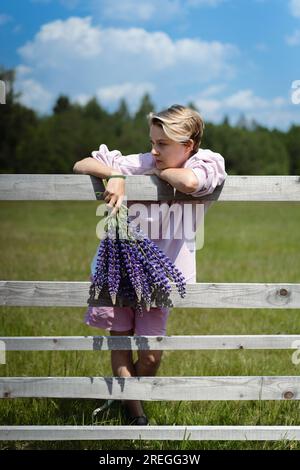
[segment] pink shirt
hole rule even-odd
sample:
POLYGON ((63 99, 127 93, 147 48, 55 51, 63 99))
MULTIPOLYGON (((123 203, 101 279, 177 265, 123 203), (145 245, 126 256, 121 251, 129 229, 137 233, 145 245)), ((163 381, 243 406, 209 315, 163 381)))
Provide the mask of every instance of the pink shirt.
MULTIPOLYGON (((139 221, 143 230, 171 260, 184 275, 187 283, 196 283, 196 241, 190 230, 196 231, 200 224, 204 222, 204 215, 208 208, 214 201, 175 201, 168 202, 132 201, 127 203, 129 214, 135 217, 139 215, 139 221), (144 209, 141 214, 134 209, 134 204, 143 204, 144 209), (149 229, 146 233, 144 228, 149 229)), ((198 188, 192 193, 188 194, 192 196, 204 196, 212 193, 217 186, 223 183, 227 175, 225 168, 224 158, 219 154, 207 149, 201 149, 186 161, 182 168, 190 168, 196 176, 198 181, 198 188)), ((155 160, 151 153, 142 153, 123 156, 119 150, 110 151, 105 144, 101 144, 98 150, 91 153, 92 157, 100 162, 117 170, 126 175, 152 175, 156 167, 155 160)), ((91 264, 91 272, 94 273, 98 247, 91 264)))

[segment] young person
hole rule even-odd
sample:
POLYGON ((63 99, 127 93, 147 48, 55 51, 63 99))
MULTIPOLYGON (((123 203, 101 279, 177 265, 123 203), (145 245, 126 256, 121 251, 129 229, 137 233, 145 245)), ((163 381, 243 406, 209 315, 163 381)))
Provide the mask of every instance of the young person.
MULTIPOLYGON (((148 118, 152 151, 124 156, 117 150, 110 151, 105 144, 101 144, 98 150, 91 153, 92 157, 81 160, 74 165, 74 172, 88 174, 109 180, 103 196, 105 201, 115 215, 122 203, 125 195, 125 180, 117 175, 156 175, 181 192, 196 197, 212 193, 217 186, 223 183, 226 177, 224 158, 219 154, 207 149, 200 149, 204 126, 201 116, 193 109, 179 105, 174 105, 158 113, 149 113, 148 118)), ((196 283, 195 240, 187 239, 182 230, 186 201, 170 201, 170 203, 157 203, 159 211, 153 211, 154 203, 146 202, 143 204, 148 212, 146 218, 159 228, 165 223, 169 232, 172 212, 176 221, 173 236, 166 237, 156 230, 153 236, 149 236, 184 275, 187 283, 196 283), (159 213, 163 206, 163 220, 160 224, 159 213)), ((141 318, 132 307, 91 307, 87 310, 85 318, 86 324, 109 331, 112 336, 130 336, 134 335, 157 336, 165 336, 167 319, 170 312, 168 308, 151 308, 148 313, 145 309, 141 318)), ((138 360, 133 364, 132 351, 111 351, 111 362, 114 375, 119 377, 142 376, 155 376, 160 366, 163 350, 138 350, 138 360)), ((131 417, 130 424, 144 425, 149 423, 139 400, 122 400, 131 417)), ((190 223, 197 230, 196 213, 192 211, 190 223)), ((212 203, 204 200, 204 213, 212 203)), ((91 265, 92 274, 95 267, 96 253, 91 265)), ((192 201, 187 204, 200 205, 198 201, 192 201)), ((134 201, 127 204, 129 211, 134 201)))

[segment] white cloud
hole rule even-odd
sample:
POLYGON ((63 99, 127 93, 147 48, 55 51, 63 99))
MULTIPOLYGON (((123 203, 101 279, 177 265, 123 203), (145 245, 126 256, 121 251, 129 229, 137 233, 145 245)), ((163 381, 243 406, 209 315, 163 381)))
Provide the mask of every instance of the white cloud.
POLYGON ((33 72, 33 69, 27 66, 23 65, 20 65, 16 67, 16 72, 19 77, 23 77, 33 72))
POLYGON ((163 0, 139 0, 138 2, 135 0, 102 0, 102 3, 97 0, 90 0, 90 7, 94 13, 101 13, 101 16, 115 20, 128 21, 126 22, 141 21, 141 22, 152 21, 158 22, 165 21, 171 21, 175 17, 181 17, 186 14, 189 8, 206 7, 214 7, 228 0, 163 0))
POLYGON ((107 18, 109 19, 133 23, 141 22, 142 23, 153 21, 157 24, 163 22, 170 22, 177 18, 181 18, 187 14, 189 8, 202 7, 214 7, 228 0, 141 0, 101 0, 91 0, 84 2, 87 4, 87 8, 92 12, 93 16, 100 18, 107 18))
MULTIPOLYGON (((91 14, 94 18, 99 20, 108 19, 115 21, 121 21, 133 24, 142 23, 153 21, 157 24, 163 22, 170 22, 176 18, 181 18, 186 15, 190 8, 215 7, 229 0, 138 0, 56 0, 65 7, 71 10, 79 6, 83 6, 85 10, 91 14)), ((31 2, 41 4, 48 4, 55 0, 31 0, 31 2)))
POLYGON ((245 90, 241 90, 230 96, 224 99, 224 105, 227 107, 237 109, 244 111, 259 109, 264 108, 268 105, 268 101, 255 95, 252 90, 247 89, 245 90))
MULTIPOLYGON (((118 97, 124 97, 132 108, 137 104, 137 99, 145 92, 155 93, 157 99, 161 101, 170 94, 170 82, 177 96, 177 89, 209 82, 213 79, 230 78, 235 72, 233 60, 239 52, 235 46, 215 41, 208 42, 197 38, 193 39, 186 38, 174 40, 167 34, 161 31, 149 32, 142 28, 104 28, 92 25, 91 17, 82 18, 72 17, 65 20, 57 20, 42 26, 34 38, 18 50, 22 60, 20 72, 25 71, 24 66, 32 69, 29 78, 41 84, 54 97, 61 93, 67 94, 71 98, 97 96, 111 103, 118 97)), ((20 90, 27 94, 27 88, 23 89, 22 80, 19 81, 20 90)))
POLYGON ((288 45, 293 46, 300 45, 300 30, 296 30, 292 35, 286 37, 286 42, 288 45))
POLYGON ((208 87, 201 92, 201 97, 205 98, 213 96, 218 94, 226 88, 226 84, 224 83, 222 84, 212 85, 208 87))
POLYGON ((216 120, 220 119, 223 115, 222 110, 222 102, 221 100, 213 99, 200 98, 193 100, 193 101, 199 109, 202 116, 205 120, 216 120))
MULTIPOLYGON (((266 99, 256 95, 253 90, 245 89, 224 97, 212 96, 209 90, 208 97, 205 89, 200 95, 194 97, 190 96, 190 98, 196 105, 205 121, 217 122, 221 122, 225 115, 230 116, 231 120, 234 125, 242 113, 249 122, 253 119, 260 123, 271 127, 288 128, 291 122, 297 122, 297 109, 286 99, 280 96, 270 99, 266 99)), ((216 89, 215 96, 221 91, 216 89)))
POLYGON ((82 94, 78 94, 73 97, 73 101, 78 103, 83 106, 87 104, 87 102, 93 97, 90 95, 82 94))
MULTIPOLYGON (((150 63, 156 69, 162 69, 175 65, 179 62, 201 64, 208 66, 208 74, 226 67, 226 61, 238 51, 234 46, 216 41, 209 42, 198 39, 185 39, 173 40, 165 32, 149 32, 141 28, 131 28, 127 29, 115 28, 102 29, 91 25, 91 17, 82 18, 72 17, 64 21, 59 20, 43 25, 33 40, 18 49, 23 59, 37 63, 40 61, 43 65, 54 66, 64 63, 70 58, 95 58, 106 57, 118 54, 120 58, 127 54, 135 59, 150 63)), ((117 63, 114 57, 114 62, 117 63)))
POLYGON ((22 80, 22 94, 18 101, 31 108, 35 108, 43 112, 47 111, 52 102, 53 97, 51 95, 42 85, 35 80, 31 79, 22 80))
POLYGON ((19 24, 15 24, 15 21, 13 17, 4 13, 0 14, 0 27, 4 27, 5 26, 9 23, 13 23, 11 26, 11 32, 15 33, 14 34, 18 33, 22 30, 22 26, 19 24))
POLYGON ((120 99, 130 97, 130 101, 135 103, 137 105, 142 97, 146 92, 150 94, 154 92, 155 86, 151 83, 132 83, 126 82, 128 83, 122 83, 118 85, 114 85, 106 87, 102 87, 97 90, 96 94, 100 101, 105 104, 114 103, 118 102, 120 99))
POLYGON ((167 23, 171 23, 179 19, 182 21, 183 18, 187 16, 188 10, 186 1, 182 0, 137 0, 103 0, 100 2, 97 0, 88 0, 86 6, 87 10, 91 13, 95 21, 103 21, 103 19, 113 22, 113 24, 120 22, 137 26, 141 24, 155 24, 156 26, 167 23))
POLYGON ((289 7, 291 12, 293 16, 298 17, 300 18, 300 0, 290 0, 289 3, 289 7))
POLYGON ((79 58, 92 57, 99 54, 101 45, 100 36, 100 30, 91 26, 91 17, 83 18, 71 17, 65 21, 57 20, 43 25, 40 30, 36 35, 33 41, 28 42, 22 47, 18 51, 24 59, 35 63, 40 62, 40 66, 56 66, 61 64, 61 60, 67 59, 67 54, 75 55, 79 58))
POLYGON ((204 7, 214 7, 229 0, 140 0, 92 0, 85 0, 85 8, 89 11, 95 19, 109 19, 114 21, 121 21, 133 24, 151 22, 156 22, 154 24, 169 23, 177 19, 182 20, 187 14, 190 9, 204 7))

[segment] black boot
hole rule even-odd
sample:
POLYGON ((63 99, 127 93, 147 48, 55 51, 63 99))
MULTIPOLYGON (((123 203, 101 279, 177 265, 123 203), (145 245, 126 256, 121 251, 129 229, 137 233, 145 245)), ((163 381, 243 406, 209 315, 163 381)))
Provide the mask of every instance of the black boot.
POLYGON ((132 416, 128 416, 128 424, 131 425, 148 425, 149 423, 148 419, 145 415, 143 416, 138 416, 134 417, 132 416))

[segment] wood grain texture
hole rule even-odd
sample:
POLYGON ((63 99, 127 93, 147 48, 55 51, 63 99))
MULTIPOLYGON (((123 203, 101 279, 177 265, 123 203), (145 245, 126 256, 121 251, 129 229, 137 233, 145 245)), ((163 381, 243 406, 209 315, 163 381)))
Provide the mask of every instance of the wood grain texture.
POLYGON ((253 440, 260 441, 300 440, 300 426, 181 426, 168 426, 164 425, 158 426, 131 426, 125 425, 121 426, 117 425, 112 426, 102 425, 100 426, 0 426, 0 440, 10 441, 15 440, 59 441, 68 440, 130 440, 134 439, 153 440, 198 440, 205 441, 209 440, 226 441, 230 440, 245 441, 253 440))
POLYGON ((224 376, 188 377, 183 377, 5 377, 0 378, 0 398, 41 397, 111 399, 122 400, 120 399, 155 401, 160 400, 182 400, 186 401, 197 400, 300 400, 300 376, 224 376))
POLYGON ((89 351, 93 350, 97 351, 116 350, 245 350, 261 350, 296 349, 300 349, 300 335, 222 335, 182 336, 86 336, 79 336, 69 337, 65 336, 33 337, 0 337, 0 341, 4 341, 5 351, 43 351, 47 350, 54 351, 80 351, 89 351))
MULTIPOLYGON (((127 176, 125 190, 128 201, 161 201, 173 199, 177 200, 222 201, 300 201, 300 176, 254 176, 250 175, 234 176, 227 176, 225 182, 216 188, 214 192, 202 198, 190 196, 177 191, 169 184, 163 181, 158 176, 127 176)), ((101 195, 96 194, 105 190, 102 180, 91 175, 55 174, 0 174, 0 200, 71 200, 75 201, 84 200, 101 200, 101 195)))
MULTIPOLYGON (((186 296, 181 298, 174 283, 170 283, 172 289, 169 300, 169 307, 187 308, 252 308, 278 308, 291 309, 300 308, 300 284, 292 283, 186 283, 186 296)), ((81 307, 91 305, 112 306, 111 300, 105 296, 95 300, 90 299, 89 294, 90 283, 77 281, 20 281, 2 280, 0 284, 0 305, 19 306, 76 306, 81 307)), ((131 303, 118 301, 116 305, 126 305, 131 303)), ((158 306, 159 302, 154 301, 151 306, 158 306)))

